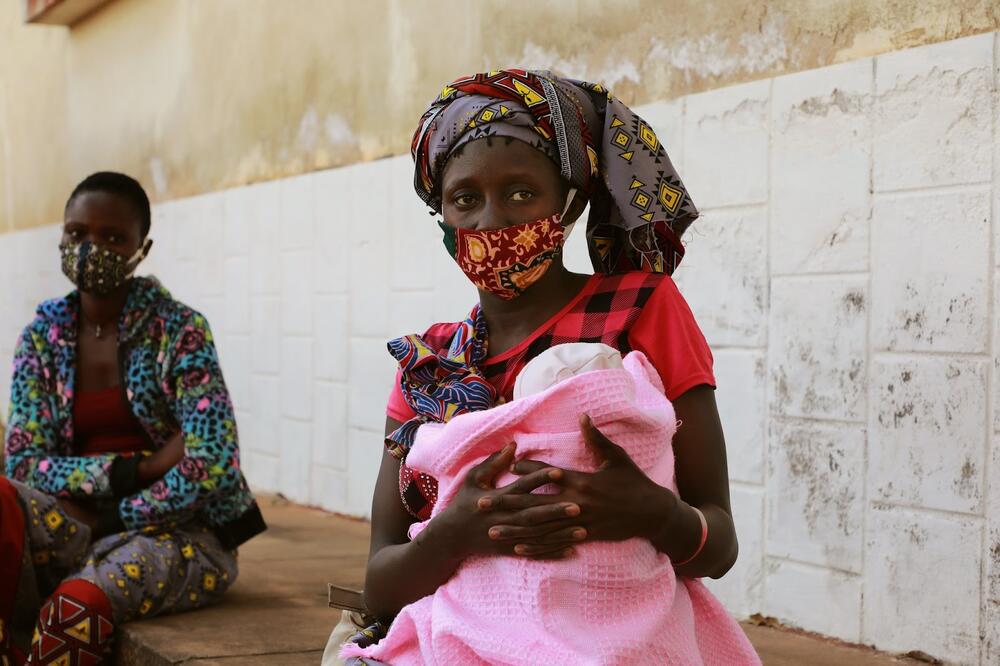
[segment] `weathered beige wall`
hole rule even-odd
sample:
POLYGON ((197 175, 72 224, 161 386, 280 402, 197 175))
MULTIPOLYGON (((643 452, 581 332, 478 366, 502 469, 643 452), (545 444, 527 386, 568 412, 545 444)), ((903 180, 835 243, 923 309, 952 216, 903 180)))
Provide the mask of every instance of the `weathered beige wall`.
POLYGON ((68 162, 70 144, 64 117, 67 106, 66 56, 68 44, 64 32, 49 29, 33 30, 22 27, 20 2, 0 0, 0 231, 31 226, 60 219, 61 203, 57 203, 60 194, 65 197, 68 187, 72 187, 72 177, 68 162))
POLYGON ((0 232, 57 220, 69 185, 93 169, 115 168, 137 175, 159 200, 404 152, 416 118, 441 84, 463 73, 504 65, 552 68, 569 75, 602 81, 624 99, 637 103, 1000 28, 1000 5, 992 0, 708 0, 488 0, 368 0, 359 3, 342 0, 117 0, 71 29, 22 24, 19 0, 0 1, 0 232))

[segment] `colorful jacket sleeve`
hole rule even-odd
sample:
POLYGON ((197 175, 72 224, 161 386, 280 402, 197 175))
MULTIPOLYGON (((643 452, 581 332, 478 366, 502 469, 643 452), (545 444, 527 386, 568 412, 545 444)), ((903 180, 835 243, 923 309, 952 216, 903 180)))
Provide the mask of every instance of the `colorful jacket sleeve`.
MULTIPOLYGON (((54 416, 57 412, 60 395, 55 369, 45 362, 44 348, 47 343, 45 327, 32 324, 25 329, 18 342, 14 357, 11 402, 5 444, 5 462, 7 475, 45 493, 61 497, 92 498, 108 498, 112 496, 112 467, 117 456, 112 454, 86 457, 59 455, 60 426, 54 416)), ((58 331, 49 329, 48 335, 54 339, 58 338, 58 331)))
POLYGON ((229 394, 225 385, 209 325, 203 315, 192 313, 171 340, 168 366, 163 387, 184 437, 185 457, 163 477, 142 491, 122 499, 119 506, 122 520, 128 529, 137 529, 147 526, 183 522, 192 518, 200 507, 211 498, 237 489, 242 484, 235 419, 229 394))

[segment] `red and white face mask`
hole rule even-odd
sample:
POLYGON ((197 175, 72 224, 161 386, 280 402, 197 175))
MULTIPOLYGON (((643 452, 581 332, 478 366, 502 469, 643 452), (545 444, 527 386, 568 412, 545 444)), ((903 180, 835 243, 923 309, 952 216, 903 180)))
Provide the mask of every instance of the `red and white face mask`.
POLYGON ((561 251, 572 226, 563 227, 562 220, 572 201, 575 191, 571 189, 563 212, 541 219, 504 228, 480 231, 454 228, 439 222, 444 232, 444 244, 458 265, 477 289, 491 293, 505 300, 512 300, 523 293, 543 276, 561 251))

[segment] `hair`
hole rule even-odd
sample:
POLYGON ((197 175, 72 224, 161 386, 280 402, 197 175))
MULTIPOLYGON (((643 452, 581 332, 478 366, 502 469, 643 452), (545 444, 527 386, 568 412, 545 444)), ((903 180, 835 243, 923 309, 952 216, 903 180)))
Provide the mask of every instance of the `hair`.
POLYGON ((149 232, 151 224, 151 211, 148 196, 139 182, 130 176, 121 173, 108 171, 104 171, 90 174, 74 188, 67 201, 67 208, 77 196, 89 192, 101 192, 113 194, 121 197, 130 203, 134 208, 139 217, 141 232, 141 238, 145 238, 149 232))

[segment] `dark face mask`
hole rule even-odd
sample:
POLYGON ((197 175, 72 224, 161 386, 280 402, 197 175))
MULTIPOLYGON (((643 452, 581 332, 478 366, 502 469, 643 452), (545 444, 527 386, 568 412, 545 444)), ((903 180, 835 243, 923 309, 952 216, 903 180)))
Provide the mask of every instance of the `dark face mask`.
POLYGON ((147 239, 139 249, 130 257, 123 256, 111 250, 95 245, 91 241, 75 242, 65 242, 60 244, 61 262, 63 274, 81 291, 98 295, 107 295, 125 283, 131 276, 138 265, 145 257, 151 245, 151 240, 147 239))
POLYGON ((438 223, 444 233, 443 241, 449 253, 469 279, 479 290, 489 292, 505 300, 517 298, 544 276, 557 256, 561 253, 566 239, 573 225, 563 226, 562 221, 575 196, 575 190, 571 190, 562 213, 530 222, 503 228, 479 231, 453 228, 442 222, 438 223))

